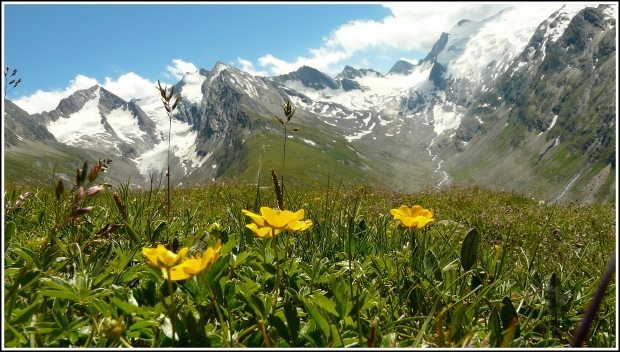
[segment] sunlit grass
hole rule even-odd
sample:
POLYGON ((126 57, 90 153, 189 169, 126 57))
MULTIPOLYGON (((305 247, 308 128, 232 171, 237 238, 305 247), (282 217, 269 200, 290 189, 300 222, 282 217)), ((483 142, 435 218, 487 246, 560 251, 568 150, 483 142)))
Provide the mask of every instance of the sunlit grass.
MULTIPOLYGON (((169 191, 174 204, 168 221, 166 189, 131 190, 120 184, 90 197, 84 205, 93 210, 65 223, 76 195, 69 184, 58 201, 54 190, 8 185, 5 191, 4 339, 6 347, 165 347, 172 346, 172 330, 166 298, 174 290, 176 346, 213 347, 321 346, 434 347, 566 347, 590 301, 615 245, 615 210, 613 205, 546 205, 510 192, 491 191, 477 186, 436 188, 409 194, 334 182, 330 186, 301 187, 288 184, 283 198, 287 209, 304 209, 304 217, 314 225, 300 233, 285 232, 265 242, 245 226, 252 221, 242 213, 243 208, 258 215, 261 206, 277 207, 276 195, 271 185, 217 184, 199 188, 174 188, 169 191), (171 282, 141 254, 142 248, 161 243, 171 249, 187 247, 196 252, 214 245, 218 238, 223 242, 219 257, 205 272, 185 281, 171 282), (416 203, 431 211, 434 220, 421 229, 404 229, 391 215, 389 210, 416 203), (506 325, 514 317, 518 327, 506 325), (19 202, 19 196, 28 191, 29 195, 19 202)), ((607 292, 586 344, 591 347, 615 347, 615 281, 607 292)))

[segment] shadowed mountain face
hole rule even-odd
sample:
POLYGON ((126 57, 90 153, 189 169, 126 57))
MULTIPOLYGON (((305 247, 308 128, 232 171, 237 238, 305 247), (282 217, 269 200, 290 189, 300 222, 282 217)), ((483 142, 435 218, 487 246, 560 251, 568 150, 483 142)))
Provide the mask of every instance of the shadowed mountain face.
POLYGON ((415 64, 400 59, 386 75, 370 69, 347 66, 334 78, 306 65, 288 74, 272 77, 256 77, 219 62, 209 71, 188 72, 173 88, 184 97, 170 119, 155 89, 152 97, 127 102, 99 86, 77 92, 59 102, 55 110, 31 116, 10 101, 5 102, 5 148, 7 157, 23 151, 30 145, 71 146, 76 151, 98 152, 122 163, 121 176, 131 176, 136 185, 161 176, 170 156, 172 184, 192 184, 228 178, 256 181, 259 172, 264 177, 270 168, 282 169, 283 128, 273 116, 283 116, 281 104, 289 98, 297 110, 288 129, 287 156, 284 169, 291 183, 322 183, 329 177, 411 191, 430 185, 476 182, 494 187, 516 190, 547 201, 578 199, 587 202, 615 201, 616 24, 615 11, 609 4, 591 8, 576 4, 543 7, 548 12, 525 13, 520 8, 509 8, 481 21, 461 21, 441 36, 424 59, 415 64))

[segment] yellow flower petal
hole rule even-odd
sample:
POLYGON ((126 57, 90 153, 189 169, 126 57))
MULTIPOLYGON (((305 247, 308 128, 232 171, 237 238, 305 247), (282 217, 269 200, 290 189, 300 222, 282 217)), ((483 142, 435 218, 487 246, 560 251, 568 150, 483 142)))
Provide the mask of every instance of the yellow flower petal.
POLYGON ((250 228, 257 237, 265 238, 269 238, 279 234, 282 231, 290 231, 294 232, 298 231, 302 231, 312 226, 312 222, 308 220, 303 220, 305 212, 303 209, 294 212, 286 210, 273 209, 265 206, 260 208, 261 215, 255 214, 243 209, 243 213, 248 216, 253 220, 253 224, 246 225, 246 227, 250 228))
POLYGON ((294 213, 293 214, 295 220, 302 220, 304 217, 305 213, 304 209, 301 209, 294 213))
POLYGON ((289 223, 286 229, 294 232, 303 231, 311 227, 313 224, 311 220, 305 220, 303 221, 296 221, 289 223))
POLYGON ((178 254, 176 254, 166 249, 163 245, 159 244, 156 248, 149 248, 147 247, 143 248, 142 253, 148 260, 151 265, 162 268, 170 268, 179 264, 183 260, 188 250, 187 246, 181 249, 178 254))
POLYGON ((142 254, 146 257, 150 265, 154 266, 158 266, 157 259, 157 255, 156 248, 144 247, 142 250, 142 254))
POLYGON ((414 205, 410 210, 410 216, 413 217, 422 216, 423 212, 424 214, 424 210, 421 206, 417 205, 414 205))
POLYGON ((263 218, 259 215, 246 210, 242 210, 243 214, 251 218, 253 222, 260 226, 260 227, 265 226, 265 222, 263 218))
POLYGON ((204 270, 214 263, 216 261, 219 256, 221 248, 221 239, 220 241, 219 238, 214 247, 209 247, 203 254, 201 258, 201 265, 203 269, 204 270))
MULTIPOLYGON (((209 247, 201 256, 188 258, 178 265, 171 268, 170 271, 170 278, 174 281, 190 279, 194 276, 202 273, 211 265, 216 261, 219 256, 221 246, 221 242, 219 239, 214 247, 209 247)), ((165 277, 167 277, 167 273, 165 269, 161 269, 165 277)))
POLYGON ((263 217, 268 225, 275 228, 280 229, 285 228, 288 223, 295 220, 293 214, 289 211, 285 211, 277 210, 267 207, 261 207, 260 210, 263 217))
MULTIPOLYGON (((190 278, 194 276, 187 273, 183 270, 185 265, 185 262, 181 264, 171 268, 170 271, 170 277, 172 281, 176 281, 189 279, 190 278)), ((162 269, 163 276, 167 279, 167 271, 164 269, 162 269)))
POLYGON ((270 227, 266 226, 267 227, 259 227, 254 223, 250 223, 252 224, 247 224, 246 227, 250 229, 254 232, 255 236, 262 238, 270 238, 275 236, 279 234, 281 230, 274 229, 270 227))
POLYGON ((418 221, 417 228, 422 228, 428 224, 429 223, 435 220, 428 217, 422 216, 420 216, 419 218, 418 216, 418 221))
POLYGON ((427 225, 429 222, 434 221, 432 211, 425 209, 419 205, 415 205, 410 208, 402 204, 401 207, 397 209, 391 209, 390 211, 394 218, 394 219, 398 220, 406 227, 412 228, 413 227, 420 229, 427 225))
POLYGON ((390 211, 392 215, 393 215, 395 219, 402 219, 404 215, 401 209, 391 209, 390 211))

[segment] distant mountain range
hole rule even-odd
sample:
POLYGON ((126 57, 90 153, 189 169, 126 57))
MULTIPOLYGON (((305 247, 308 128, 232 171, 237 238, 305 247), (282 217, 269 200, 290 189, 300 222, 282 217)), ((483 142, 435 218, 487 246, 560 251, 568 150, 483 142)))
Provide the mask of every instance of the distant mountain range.
MULTIPOLYGON (((288 98, 297 109, 291 125, 287 149, 285 172, 288 181, 305 184, 324 183, 327 179, 370 183, 378 186, 410 191, 432 186, 473 182, 497 188, 521 192, 546 201, 614 202, 616 187, 616 5, 589 7, 570 2, 551 14, 525 13, 523 8, 508 8, 482 21, 461 21, 441 36, 425 58, 416 63, 399 61, 386 73, 346 66, 335 78, 306 65, 283 76, 257 77, 220 62, 210 71, 189 72, 173 87, 184 97, 171 121, 171 171, 173 184, 193 185, 220 179, 238 179, 256 182, 259 169, 264 183, 270 167, 282 171, 282 127, 272 115, 282 116, 281 104, 288 98)), ((62 99, 55 110, 31 115, 5 99, 5 178, 10 181, 51 183, 53 172, 70 173, 86 158, 113 158, 109 179, 142 186, 161 179, 167 160, 169 120, 155 88, 152 97, 127 102, 102 87, 95 86, 62 99)))

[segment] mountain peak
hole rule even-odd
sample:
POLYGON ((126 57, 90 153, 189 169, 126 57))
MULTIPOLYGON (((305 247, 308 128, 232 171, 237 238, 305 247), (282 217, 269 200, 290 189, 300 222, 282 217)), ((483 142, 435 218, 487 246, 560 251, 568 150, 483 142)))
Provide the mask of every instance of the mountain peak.
POLYGON ((276 76, 272 77, 273 80, 277 82, 283 83, 287 81, 300 81, 304 86, 319 90, 326 89, 324 88, 338 89, 339 87, 332 78, 316 69, 306 65, 304 65, 294 71, 284 75, 276 76))
POLYGON ((304 65, 303 65, 300 67, 295 71, 293 72, 316 72, 321 73, 320 71, 310 66, 304 65))
POLYGON ((335 79, 354 79, 362 76, 362 73, 358 70, 352 67, 353 66, 346 65, 341 73, 336 76, 335 79))
POLYGON ((382 76, 382 74, 372 69, 356 69, 353 67, 346 64, 342 72, 338 74, 335 78, 337 80, 345 80, 343 79, 353 80, 371 74, 380 77, 382 76))
POLYGON ((407 61, 403 60, 398 60, 392 67, 388 73, 388 75, 393 74, 407 75, 407 74, 411 73, 415 65, 407 61))
POLYGON ((224 63, 220 61, 217 61, 214 66, 213 70, 222 69, 230 68, 231 66, 224 63))
MULTIPOLYGON (((428 54, 424 59, 423 61, 435 61, 440 52, 444 49, 448 41, 448 33, 444 32, 443 31, 438 40, 433 46, 431 50, 428 54)), ((459 22, 460 24, 463 20, 459 22)))

